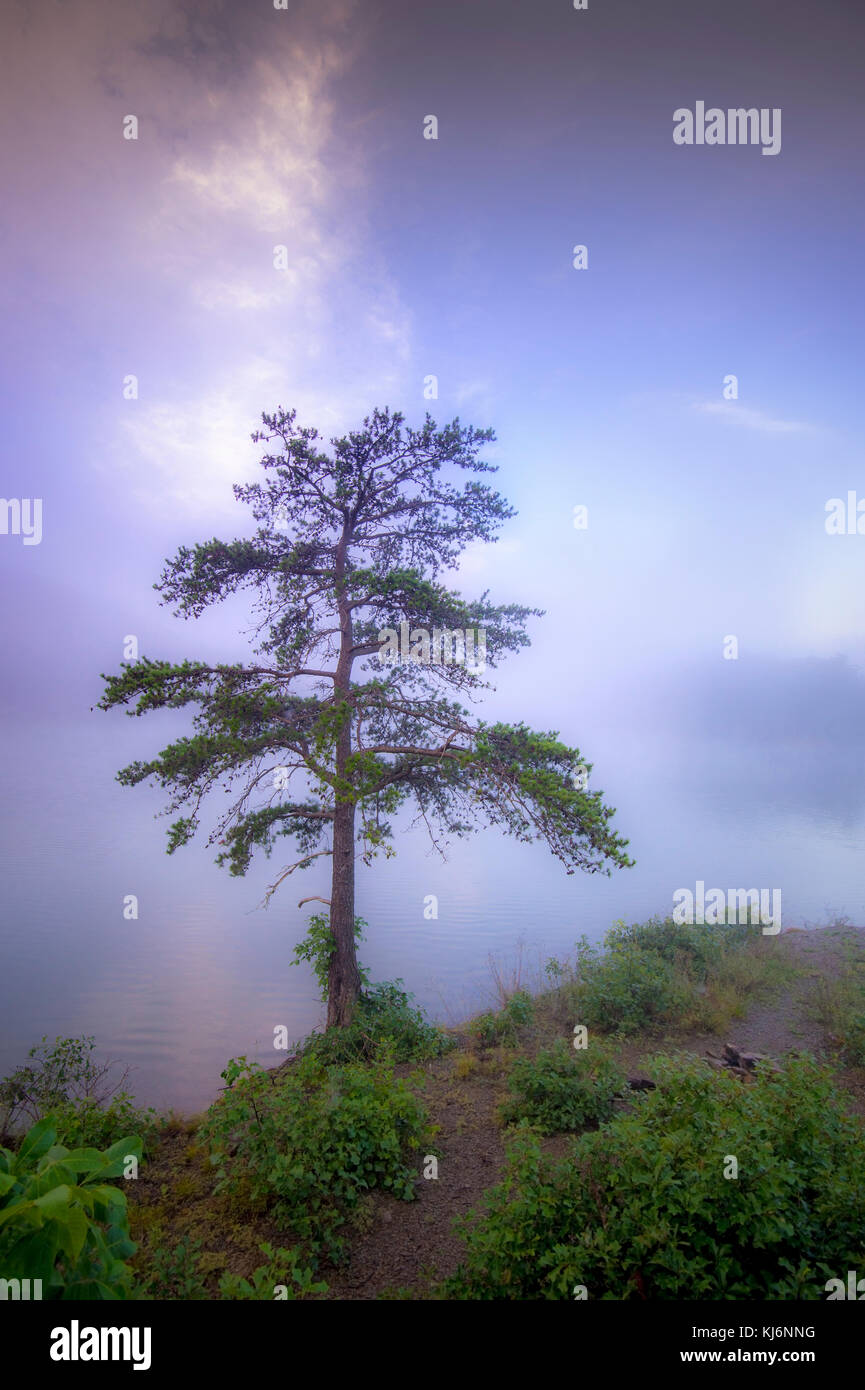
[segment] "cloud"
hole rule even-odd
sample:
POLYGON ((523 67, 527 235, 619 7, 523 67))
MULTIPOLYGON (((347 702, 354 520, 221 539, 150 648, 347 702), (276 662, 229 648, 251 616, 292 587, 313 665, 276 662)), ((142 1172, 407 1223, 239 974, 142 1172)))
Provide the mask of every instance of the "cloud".
POLYGON ((250 475, 256 456, 249 437, 269 397, 275 396, 281 384, 277 365, 263 360, 246 363, 241 371, 225 378, 199 396, 160 402, 137 409, 139 402, 128 403, 129 414, 120 423, 119 456, 126 460, 134 475, 129 489, 135 501, 158 509, 236 513, 237 506, 231 489, 233 483, 250 475))
POLYGON ((741 427, 770 434, 813 433, 815 427, 804 422, 788 421, 774 418, 759 410, 743 406, 734 401, 713 402, 693 402, 693 408, 702 412, 719 416, 741 427))
POLYGON ((457 385, 454 395, 457 406, 461 408, 469 405, 487 414, 491 413, 495 399, 495 387, 489 378, 478 379, 462 382, 457 385))
POLYGON ((23 148, 34 148, 40 164, 39 187, 31 194, 27 159, 14 160, 8 188, 25 211, 9 253, 10 274, 27 300, 27 267, 38 262, 45 298, 63 296, 68 322, 85 324, 96 344, 85 383, 94 383, 92 469, 156 515, 237 512, 230 484, 248 476, 262 450, 249 441, 262 413, 283 404, 328 436, 354 426, 373 404, 397 403, 404 392, 411 356, 412 320, 371 230, 369 178, 351 132, 343 129, 334 88, 363 47, 363 27, 350 27, 351 0, 298 0, 290 14, 262 9, 248 16, 218 3, 179 9, 163 0, 143 9, 72 0, 64 10, 23 21, 13 92, 0 92, 0 103, 17 112, 23 148), (126 112, 139 116, 139 140, 123 140, 121 123, 126 112), (123 400, 119 385, 130 373, 139 378, 139 399, 123 400), (32 71, 39 69, 45 98, 32 96, 32 71), (64 227, 63 256, 56 255, 58 206, 64 227), (274 247, 286 246, 285 270, 274 264, 274 247), (74 148, 57 134, 69 127, 74 148))
POLYGON ((289 231, 315 238, 314 213, 328 201, 331 180, 323 155, 333 122, 333 106, 325 97, 326 82, 339 71, 343 64, 331 54, 314 49, 297 56, 297 65, 285 70, 263 60, 256 63, 250 73, 251 93, 234 109, 224 100, 215 101, 209 126, 217 135, 210 149, 192 151, 175 160, 167 180, 172 197, 178 190, 190 194, 212 217, 235 216, 257 228, 274 234, 289 231))

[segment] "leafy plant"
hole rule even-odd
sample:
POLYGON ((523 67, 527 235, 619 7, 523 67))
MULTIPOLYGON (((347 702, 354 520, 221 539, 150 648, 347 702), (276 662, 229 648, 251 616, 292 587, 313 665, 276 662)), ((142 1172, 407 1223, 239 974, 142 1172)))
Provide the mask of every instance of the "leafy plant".
POLYGON ((658 1061, 653 1068, 657 1089, 639 1099, 634 1110, 575 1140, 566 1159, 545 1158, 535 1134, 520 1128, 511 1144, 506 1177, 460 1227, 467 1239, 467 1261, 445 1287, 446 1296, 463 1299, 571 1299, 575 1285, 584 1285, 591 1299, 779 1300, 822 1299, 827 1280, 865 1263, 861 1214, 865 1204, 865 1135, 858 1120, 849 1116, 828 1072, 806 1058, 790 1059, 781 1074, 759 1073, 747 1084, 694 1061, 658 1061), (731 1175, 730 1156, 738 1158, 738 1175, 731 1175))
POLYGON ((279 1299, 287 1301, 299 1300, 328 1293, 328 1284, 322 1281, 315 1282, 314 1269, 301 1263, 302 1256, 299 1247, 274 1249, 269 1243, 263 1243, 259 1248, 267 1258, 267 1262, 256 1269, 249 1280, 226 1272, 222 1277, 219 1284, 220 1295, 225 1299, 238 1300, 272 1300, 276 1298, 276 1288, 280 1289, 279 1299))
POLYGON ((497 1012, 488 1011, 475 1017, 469 1025, 469 1030, 483 1046, 515 1045, 521 1032, 532 1023, 534 1016, 534 1002, 527 991, 519 990, 510 997, 504 1007, 497 1012))
POLYGON ((105 1106, 95 1099, 87 1097, 79 1101, 62 1103, 52 1107, 47 1114, 61 1141, 72 1147, 85 1147, 106 1148, 115 1142, 118 1136, 133 1132, 139 1134, 145 1146, 158 1125, 158 1116, 153 1108, 141 1109, 131 1096, 122 1091, 105 1106))
POLYGON ((208 1297, 200 1267, 201 1253, 201 1240, 185 1238, 170 1247, 157 1247, 153 1252, 147 1272, 136 1289, 135 1299, 149 1301, 201 1301, 208 1297))
POLYGON ((338 1065, 353 1061, 372 1061, 387 1055, 395 1062, 422 1061, 441 1056, 454 1045, 454 1041, 442 1030, 426 1021, 421 1010, 411 1006, 412 996, 401 988, 403 980, 367 985, 359 1000, 352 1023, 341 1028, 331 1028, 322 1034, 314 1033, 305 1041, 303 1052, 313 1054, 325 1065, 338 1065))
MULTIPOLYGON (((330 926, 328 913, 316 913, 311 916, 306 934, 294 948, 293 959, 289 962, 292 966, 307 963, 311 965, 319 987, 321 999, 326 1002, 328 997, 328 984, 331 962, 336 946, 330 926)), ((356 942, 364 940, 363 929, 369 924, 357 915, 354 920, 354 934, 356 942)), ((362 988, 369 986, 368 971, 358 962, 358 969, 362 988)))
POLYGON ((0 1267, 5 1278, 41 1279, 45 1299, 118 1299, 127 1297, 132 1278, 125 1261, 136 1249, 129 1236, 125 1193, 110 1180, 122 1177, 128 1156, 142 1157, 141 1139, 132 1137, 119 1140, 104 1153, 92 1148, 68 1149, 59 1143, 50 1119, 42 1119, 28 1131, 16 1153, 0 1147, 0 1267))
POLYGON ((521 1057, 515 1061, 508 1078, 509 1099, 501 1107, 500 1114, 504 1123, 517 1123, 524 1120, 545 1135, 572 1130, 608 1119, 613 1113, 613 1100, 625 1085, 626 1078, 618 1063, 600 1043, 595 1042, 588 1048, 576 1051, 563 1040, 558 1038, 550 1048, 541 1050, 535 1058, 521 1057))
POLYGON ((270 1207, 275 1219, 317 1250, 324 1244, 334 1258, 342 1253, 344 1242, 338 1230, 365 1191, 379 1186, 404 1200, 413 1200, 416 1174, 408 1162, 412 1153, 432 1138, 423 1106, 402 1080, 394 1078, 392 1061, 327 1067, 312 1053, 275 1072, 264 1071, 255 1064, 229 1064, 230 1086, 210 1110, 200 1132, 217 1170, 216 1192, 225 1192, 246 1204, 270 1207))
POLYGON ((710 971, 718 966, 726 951, 760 939, 762 930, 759 925, 732 923, 685 924, 676 922, 670 917, 662 919, 656 916, 644 922, 627 925, 621 920, 615 923, 605 937, 604 944, 607 950, 611 951, 634 946, 645 952, 655 953, 672 966, 680 966, 695 980, 704 981, 710 971))
POLYGON ((644 949, 636 940, 622 939, 611 943, 604 955, 583 941, 579 956, 579 979, 574 994, 579 1021, 591 1029, 624 1034, 659 1031, 682 1014, 689 1004, 692 993, 673 965, 658 952, 644 949))
POLYGON ((51 1044, 45 1036, 28 1054, 29 1061, 0 1082, 0 1138, 13 1139, 23 1120, 31 1123, 50 1116, 59 1140, 73 1147, 104 1147, 126 1133, 146 1135, 156 1127, 156 1111, 139 1109, 125 1086, 129 1073, 128 1067, 117 1078, 110 1075, 117 1062, 97 1063, 93 1056, 95 1041, 92 1035, 72 1038, 57 1037, 51 1044))
POLYGON ((810 1008, 812 1015, 830 1034, 835 1041, 845 1062, 854 1066, 865 1066, 865 962, 855 957, 832 978, 820 978, 815 987, 810 1008))

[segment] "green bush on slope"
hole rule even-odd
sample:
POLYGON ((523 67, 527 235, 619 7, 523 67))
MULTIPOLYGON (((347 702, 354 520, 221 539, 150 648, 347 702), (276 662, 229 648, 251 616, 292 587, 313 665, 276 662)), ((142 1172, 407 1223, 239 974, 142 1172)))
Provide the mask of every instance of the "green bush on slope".
POLYGON ((239 1059, 224 1071, 230 1087, 211 1108, 200 1132, 218 1172, 216 1189, 252 1205, 270 1209, 277 1220, 317 1251, 323 1248, 334 1257, 341 1254, 345 1245, 339 1229, 364 1192, 378 1186, 405 1200, 413 1199, 417 1174, 408 1159, 432 1138, 424 1107, 387 1061, 328 1068, 312 1053, 273 1073, 239 1059))
POLYGON ((657 1089, 639 1100, 633 1111, 574 1141, 572 1154, 562 1161, 543 1157, 536 1137, 526 1129, 514 1139, 505 1180, 489 1191, 481 1208, 458 1224, 467 1237, 467 1261, 442 1290, 445 1297, 464 1299, 573 1299, 575 1287, 585 1286, 589 1299, 822 1299, 829 1278, 845 1278, 848 1269, 865 1269, 865 1135, 859 1122, 845 1114, 828 1072, 806 1059, 791 1059, 781 1075, 759 1075, 747 1084, 694 1061, 656 1062, 657 1089), (728 1176, 731 1156, 738 1160, 738 1177, 728 1176))

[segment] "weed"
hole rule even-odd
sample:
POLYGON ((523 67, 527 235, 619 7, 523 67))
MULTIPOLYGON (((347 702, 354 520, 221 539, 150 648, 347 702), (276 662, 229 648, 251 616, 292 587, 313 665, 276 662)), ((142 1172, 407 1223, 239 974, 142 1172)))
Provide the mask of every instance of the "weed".
POLYGON ((212 1108, 200 1132, 217 1170, 217 1191, 270 1206, 276 1219, 317 1250, 323 1245, 335 1259, 344 1252, 344 1240, 339 1230, 364 1193, 378 1186, 405 1200, 414 1199, 416 1174, 407 1159, 431 1139, 423 1105, 403 1081, 394 1077, 392 1061, 327 1067, 313 1053, 276 1072, 267 1072, 241 1058, 229 1064, 224 1074, 231 1084, 212 1108))
POLYGON ((412 996, 402 989, 402 980, 369 985, 361 996, 351 1023, 344 1027, 328 1029, 324 1034, 313 1033, 302 1046, 302 1055, 315 1055, 324 1065, 337 1065, 358 1061, 373 1061, 388 1054, 395 1062, 422 1061, 441 1056, 455 1045, 453 1039, 441 1029, 427 1022, 422 1012, 411 1005, 412 996))
POLYGON ((218 1285, 221 1297, 227 1300, 300 1300, 327 1293, 328 1285, 324 1282, 315 1282, 314 1269, 301 1263, 302 1257, 299 1247, 274 1249, 269 1243, 262 1243, 259 1250, 266 1256, 266 1263, 260 1265, 248 1279, 229 1273, 223 1275, 218 1285))
POLYGON ((508 1079, 509 1098, 499 1110, 503 1122, 513 1124, 525 1120, 545 1135, 572 1130, 607 1119, 613 1114, 613 1100, 625 1085, 625 1075, 608 1050, 596 1042, 589 1048, 576 1051, 561 1038, 550 1047, 540 1051, 535 1058, 521 1057, 515 1062, 508 1079))
POLYGON ((142 1278, 136 1291, 136 1298, 146 1301, 201 1301, 208 1297, 201 1266, 200 1240, 186 1237, 169 1248, 161 1247, 153 1250, 146 1275, 142 1278))
POLYGON ((503 1043, 510 1046, 515 1046, 521 1033, 531 1024, 534 1018, 534 1003, 531 996, 525 991, 520 990, 508 999, 503 1009, 496 1013, 488 1012, 479 1015, 470 1022, 469 1031, 484 1047, 492 1047, 503 1043))

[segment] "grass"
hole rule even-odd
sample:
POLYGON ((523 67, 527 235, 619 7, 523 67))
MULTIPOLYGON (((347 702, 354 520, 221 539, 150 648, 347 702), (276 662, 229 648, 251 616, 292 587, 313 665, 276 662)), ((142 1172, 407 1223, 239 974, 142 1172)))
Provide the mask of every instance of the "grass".
POLYGON ((695 1032, 722 1033, 734 1019, 742 1018, 755 1001, 768 998, 790 984, 798 972, 773 937, 763 936, 759 928, 738 926, 698 927, 679 926, 668 919, 654 918, 643 924, 616 923, 606 936, 602 951, 582 938, 572 958, 548 960, 545 971, 549 985, 534 1002, 538 1024, 571 1029, 579 1023, 598 1033, 623 1037, 640 1035, 673 1037, 695 1032))
POLYGON ((841 973, 832 977, 823 976, 816 982, 811 1001, 811 1016, 824 1028, 830 1039, 840 1051, 844 1061, 852 1066, 865 1067, 865 954, 857 943, 847 942, 845 946, 846 961, 841 973))

